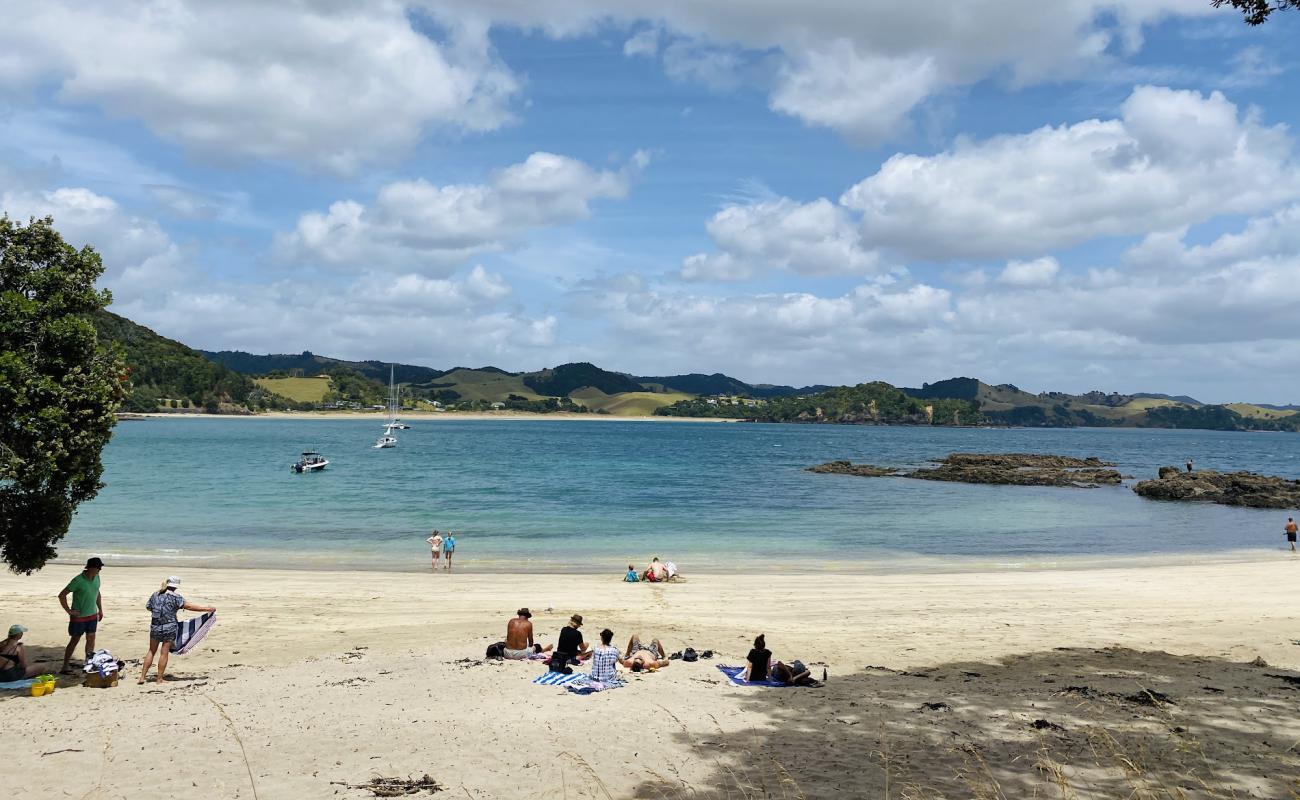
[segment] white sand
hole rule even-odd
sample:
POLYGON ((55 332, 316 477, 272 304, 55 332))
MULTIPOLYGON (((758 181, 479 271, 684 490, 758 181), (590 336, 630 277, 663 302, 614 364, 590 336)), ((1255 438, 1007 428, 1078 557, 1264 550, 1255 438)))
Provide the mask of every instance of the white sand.
MULTIPOLYGON (((616 576, 492 575, 185 570, 183 594, 193 602, 219 606, 219 624, 195 653, 171 660, 175 683, 137 687, 133 666, 119 688, 98 690, 69 685, 46 699, 0 694, 10 787, 26 797, 132 797, 168 793, 192 797, 245 797, 278 798, 370 795, 330 783, 429 773, 451 791, 436 796, 484 798, 645 796, 763 797, 756 789, 719 787, 721 763, 799 765, 798 746, 773 761, 758 751, 727 754, 726 745, 762 737, 792 704, 833 701, 823 724, 812 719, 807 737, 819 736, 817 724, 856 735, 883 722, 847 720, 856 679, 868 664, 899 668, 998 658, 1062 647, 1128 647, 1300 667, 1300 559, 1281 553, 1275 559, 1246 563, 1039 572, 888 575, 692 575, 680 585, 625 585, 616 576), (713 648, 720 657, 632 679, 628 687, 585 698, 529 683, 542 669, 529 663, 477 664, 487 644, 503 638, 506 621, 520 605, 530 605, 541 641, 550 643, 571 612, 582 612, 589 641, 608 625, 621 648, 632 632, 661 637, 669 650, 713 648), (765 632, 776 657, 826 663, 831 681, 823 690, 765 690, 727 685, 713 664, 740 663, 758 632, 765 632)), ((29 625, 26 641, 43 657, 62 651, 64 618, 54 597, 75 569, 51 568, 33 577, 0 576, 1 623, 29 625)), ((103 572, 106 612, 98 642, 120 658, 139 659, 147 642, 148 613, 141 606, 168 570, 110 567, 103 572)), ((829 776, 828 767, 802 773, 803 796, 857 796, 855 769, 829 776)), ((912 757, 913 770, 930 751, 922 747, 912 757)), ((1029 761, 1007 768, 1033 774, 1029 761)), ((880 762, 863 751, 862 764, 880 762)))

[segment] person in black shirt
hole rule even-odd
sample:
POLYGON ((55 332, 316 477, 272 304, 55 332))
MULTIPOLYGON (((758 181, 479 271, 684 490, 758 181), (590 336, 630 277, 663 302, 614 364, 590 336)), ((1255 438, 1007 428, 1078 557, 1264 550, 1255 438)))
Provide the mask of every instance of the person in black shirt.
POLYGON ((747 657, 747 665, 744 672, 744 681, 763 681, 768 679, 771 653, 765 646, 765 635, 760 634, 754 641, 754 645, 747 657))
POLYGON ((573 614, 568 624, 561 630, 558 641, 550 662, 551 671, 572 674, 569 662, 574 659, 583 660, 590 658, 591 654, 579 630, 583 623, 583 617, 579 614, 573 614))

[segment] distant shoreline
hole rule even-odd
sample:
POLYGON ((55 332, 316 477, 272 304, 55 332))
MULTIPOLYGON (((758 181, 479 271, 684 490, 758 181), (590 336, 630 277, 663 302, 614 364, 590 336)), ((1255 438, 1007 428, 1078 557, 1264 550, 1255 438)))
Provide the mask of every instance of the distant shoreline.
MULTIPOLYGON (((735 423, 741 420, 726 418, 700 418, 657 416, 626 416, 567 412, 539 413, 516 411, 478 412, 441 412, 411 411, 402 413, 398 418, 404 421, 485 420, 578 420, 596 422, 640 422, 735 423)), ((383 422, 388 418, 385 412, 270 412, 251 414, 166 413, 160 412, 134 413, 122 417, 123 421, 146 419, 209 419, 264 420, 269 419, 292 420, 353 420, 383 422)))

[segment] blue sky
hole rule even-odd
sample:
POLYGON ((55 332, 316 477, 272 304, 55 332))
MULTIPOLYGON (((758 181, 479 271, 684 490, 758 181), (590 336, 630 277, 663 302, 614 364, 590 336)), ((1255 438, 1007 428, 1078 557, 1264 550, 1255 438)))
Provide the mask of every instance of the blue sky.
POLYGON ((905 386, 965 374, 1036 390, 1169 391, 1216 401, 1300 402, 1300 172, 1294 50, 1300 15, 1282 14, 1258 29, 1202 0, 974 0, 951 9, 915 8, 887 0, 725 3, 570 0, 538 9, 512 0, 371 3, 363 13, 329 2, 208 4, 156 0, 89 9, 60 1, 33 4, 0 34, 0 134, 0 209, 16 218, 50 213, 69 239, 101 250, 118 312, 196 347, 391 359, 442 367, 491 364, 521 371, 579 359, 638 374, 722 371, 753 382, 834 383, 881 379, 905 386))

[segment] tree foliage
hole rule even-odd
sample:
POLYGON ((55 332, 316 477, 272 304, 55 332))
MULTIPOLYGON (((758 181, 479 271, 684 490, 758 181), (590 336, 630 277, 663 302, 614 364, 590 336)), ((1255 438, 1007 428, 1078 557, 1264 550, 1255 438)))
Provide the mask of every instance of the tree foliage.
POLYGON ((1228 5, 1242 12, 1246 23, 1253 26, 1262 25, 1272 13, 1283 10, 1300 8, 1300 0, 1212 0, 1213 7, 1218 8, 1228 5))
POLYGON ((14 571, 28 573, 37 570, 56 554, 54 546, 66 533, 78 504, 94 497, 102 485, 101 451, 110 437, 127 384, 126 369, 119 348, 101 343, 90 317, 110 302, 110 294, 93 286, 103 270, 100 257, 90 246, 77 250, 63 241, 49 217, 22 225, 0 216, 0 556, 14 571))

